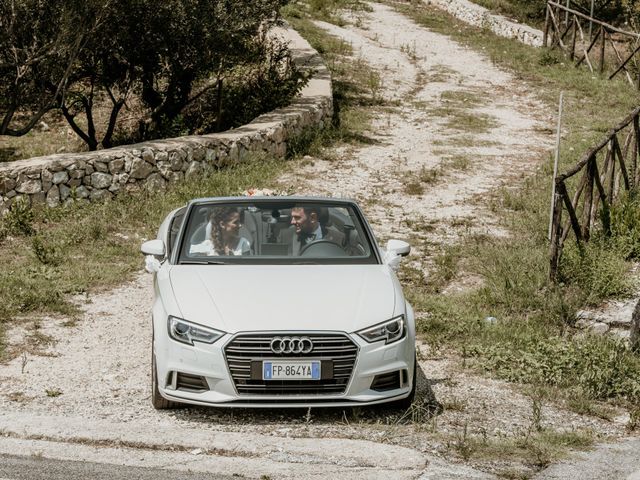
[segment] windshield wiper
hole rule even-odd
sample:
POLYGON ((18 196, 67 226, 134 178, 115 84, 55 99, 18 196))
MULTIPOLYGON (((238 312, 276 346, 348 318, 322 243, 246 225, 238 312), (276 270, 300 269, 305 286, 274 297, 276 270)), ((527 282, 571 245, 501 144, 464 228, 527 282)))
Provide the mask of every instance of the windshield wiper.
POLYGON ((319 265, 319 263, 318 262, 310 261, 296 261, 291 264, 296 265, 319 265))
POLYGON ((180 264, 185 265, 224 265, 227 263, 225 262, 210 260, 199 261, 195 260, 191 260, 189 261, 184 261, 180 262, 180 264))

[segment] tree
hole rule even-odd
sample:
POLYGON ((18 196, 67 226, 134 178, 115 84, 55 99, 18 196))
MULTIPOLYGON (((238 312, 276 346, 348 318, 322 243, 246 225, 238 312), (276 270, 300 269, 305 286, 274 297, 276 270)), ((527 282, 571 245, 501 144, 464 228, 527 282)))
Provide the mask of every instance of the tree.
POLYGON ((113 0, 98 5, 103 21, 95 28, 91 37, 87 39, 82 52, 78 57, 67 79, 67 90, 60 102, 59 108, 72 129, 87 145, 90 151, 101 147, 108 148, 112 146, 112 140, 119 114, 133 90, 138 80, 137 67, 128 57, 131 50, 135 50, 134 23, 138 21, 137 17, 126 14, 128 2, 113 0), (107 99, 111 106, 110 114, 102 137, 98 138, 99 132, 94 109, 96 101, 105 104, 107 99), (85 115, 86 126, 82 126, 76 119, 81 112, 85 115))
POLYGON ((90 150, 112 146, 119 114, 127 101, 135 95, 147 109, 145 117, 140 119, 139 140, 159 137, 171 132, 172 127, 188 105, 215 88, 220 106, 225 76, 241 65, 257 64, 276 53, 276 58, 285 59, 289 50, 266 40, 266 31, 280 21, 279 9, 290 0, 136 0, 0 0, 0 112, 3 116, 0 135, 22 135, 28 132, 48 110, 59 109, 73 130, 87 145, 90 150), (98 125, 96 110, 97 104, 111 106, 106 124, 98 125))
POLYGON ((143 127, 143 137, 155 136, 174 121, 188 104, 208 90, 217 87, 221 93, 224 76, 232 67, 251 62, 268 54, 267 44, 264 40, 264 32, 280 21, 279 10, 289 0, 258 0, 249 2, 238 0, 170 0, 154 6, 154 13, 148 25, 155 34, 145 38, 141 52, 149 52, 140 58, 142 71, 141 99, 151 110, 151 115, 143 127))
POLYGON ((92 31, 101 20, 94 7, 94 1, 72 0, 62 0, 53 2, 46 0, 0 0, 0 135, 22 136, 31 130, 47 111, 57 107, 65 95, 69 77, 75 63, 92 31))

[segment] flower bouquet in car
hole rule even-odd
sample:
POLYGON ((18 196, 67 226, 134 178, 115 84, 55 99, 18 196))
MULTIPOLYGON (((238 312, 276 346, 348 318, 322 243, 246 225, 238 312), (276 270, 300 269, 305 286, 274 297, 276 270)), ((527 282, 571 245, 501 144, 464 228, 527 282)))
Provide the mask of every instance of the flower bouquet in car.
POLYGON ((289 195, 289 192, 282 190, 263 189, 253 188, 249 188, 249 189, 242 191, 240 195, 247 196, 285 196, 289 195))

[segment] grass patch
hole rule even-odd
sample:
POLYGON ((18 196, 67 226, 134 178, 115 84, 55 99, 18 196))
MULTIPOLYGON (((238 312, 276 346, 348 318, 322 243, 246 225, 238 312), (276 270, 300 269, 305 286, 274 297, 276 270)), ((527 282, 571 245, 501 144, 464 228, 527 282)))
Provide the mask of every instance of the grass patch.
POLYGON ((460 107, 447 105, 446 104, 441 106, 429 109, 427 112, 430 117, 435 117, 443 122, 443 125, 450 130, 463 132, 466 134, 477 134, 486 133, 500 125, 495 118, 490 115, 483 113, 469 111, 460 107))
POLYGON ((309 0, 304 2, 297 2, 290 4, 283 8, 283 14, 287 20, 305 18, 312 18, 334 24, 340 26, 344 26, 346 22, 340 13, 348 12, 352 15, 356 15, 360 12, 365 11, 370 11, 371 9, 366 3, 360 0, 309 0))
POLYGON ((437 139, 433 141, 433 146, 444 146, 458 148, 465 148, 488 147, 496 146, 498 142, 479 139, 474 136, 463 134, 458 134, 456 135, 449 135, 444 139, 437 139))
MULTIPOLYGON (((251 157, 244 163, 234 167, 211 171, 204 177, 173 185, 163 192, 122 193, 110 202, 99 204, 78 202, 52 209, 31 207, 18 203, 0 222, 0 255, 4 259, 0 275, 0 357, 5 352, 3 333, 9 321, 26 314, 77 314, 77 307, 69 301, 70 295, 93 292, 120 284, 133 276, 143 266, 139 246, 145 239, 154 238, 159 224, 168 212, 196 197, 236 195, 250 187, 275 187, 277 178, 286 165, 284 161, 269 157, 251 157)), ((365 144, 373 142, 365 134, 371 116, 368 107, 376 103, 371 90, 372 72, 363 61, 354 63, 348 56, 351 52, 350 45, 324 33, 299 12, 297 17, 289 18, 295 26, 323 54, 334 76, 334 119, 330 126, 321 130, 311 128, 289 145, 289 157, 296 158, 307 154, 325 156, 331 155, 327 147, 343 143, 365 144)))
MULTIPOLYGON (((380 96, 383 78, 361 58, 356 59, 352 58, 353 50, 348 43, 327 33, 313 24, 312 20, 322 18, 314 8, 307 3, 301 3, 285 8, 285 16, 291 24, 322 56, 332 75, 334 110, 333 125, 319 136, 314 133, 308 136, 315 140, 304 147, 310 155, 327 155, 326 146, 346 143, 365 145, 377 142, 366 134, 373 115, 370 107, 383 107, 389 103, 380 96)), ((359 3, 344 0, 332 2, 333 8, 359 3)))
POLYGON ((443 104, 460 108, 466 107, 469 108, 473 108, 485 105, 489 102, 486 95, 466 90, 450 90, 442 93, 440 98, 443 104))
MULTIPOLYGON (((503 460, 517 461, 534 471, 538 471, 561 459, 566 458, 570 450, 585 449, 593 445, 594 439, 590 432, 545 430, 527 435, 511 438, 500 439, 487 436, 485 432, 470 432, 466 424, 458 433, 447 440, 447 447, 465 461, 473 460, 475 461, 492 460, 499 457, 503 460)), ((529 478, 524 472, 520 472, 521 476, 512 476, 515 472, 507 475, 505 471, 505 478, 529 478)))
POLYGON ((430 83, 441 83, 446 82, 454 76, 459 75, 456 71, 446 66, 442 65, 434 65, 429 71, 426 77, 426 81, 430 83))
POLYGON ((440 170, 435 168, 430 169, 423 166, 419 171, 411 171, 405 172, 402 178, 402 181, 404 192, 410 195, 422 195, 424 192, 425 185, 434 184, 440 178, 441 174, 440 170))
POLYGON ((437 107, 426 109, 427 113, 433 117, 438 117, 448 129, 473 134, 485 133, 499 126, 499 124, 494 117, 485 113, 474 112, 473 109, 484 105, 488 102, 485 96, 472 91, 460 90, 450 90, 442 93, 440 99, 441 105, 437 107))
MULTIPOLYGON (((640 358, 628 351, 624 344, 611 338, 574 335, 575 312, 581 307, 630 292, 627 260, 638 258, 640 222, 637 198, 626 198, 616 208, 617 225, 611 238, 594 235, 588 247, 581 251, 567 241, 561 267, 562 282, 558 285, 548 283, 548 246, 547 235, 552 164, 550 157, 533 176, 525 180, 518 188, 498 191, 491 207, 511 233, 509 238, 470 236, 452 252, 458 260, 437 265, 431 276, 434 286, 416 284, 404 291, 420 315, 418 331, 437 348, 455 349, 466 359, 468 365, 509 381, 532 385, 547 384, 571 394, 576 398, 572 409, 587 412, 596 401, 612 401, 625 405, 633 412, 640 404, 640 358), (481 287, 464 293, 439 295, 442 284, 458 275, 460 270, 483 279, 481 287), (487 317, 497 317, 497 322, 486 322, 487 317)), ((614 82, 575 67, 562 59, 551 61, 549 52, 496 36, 489 31, 469 26, 441 11, 414 1, 412 5, 391 3, 395 8, 420 24, 481 52, 499 66, 510 70, 518 82, 526 83, 549 108, 549 114, 555 112, 560 90, 565 92, 564 136, 559 171, 564 171, 577 162, 587 149, 596 143, 640 102, 640 95, 623 82, 614 82)), ((441 142, 451 146, 479 146, 472 136, 462 135, 441 142)), ((546 443, 567 440, 539 437, 546 443)), ((546 452, 539 450, 540 464, 544 463, 546 452)))
POLYGON ((469 156, 461 154, 457 154, 455 155, 451 155, 443 159, 446 167, 456 170, 461 171, 466 171, 470 169, 471 165, 471 160, 469 156))
POLYGON ((518 22, 527 24, 540 29, 544 27, 544 13, 545 3, 540 1, 518 1, 514 2, 507 0, 472 0, 472 2, 484 7, 494 13, 508 17, 518 22))
POLYGON ((282 163, 270 158, 260 158, 250 163, 212 172, 205 178, 179 184, 164 192, 129 194, 121 194, 112 201, 101 204, 77 203, 53 209, 17 209, 0 222, 13 233, 0 243, 0 255, 3 259, 3 267, 0 271, 0 320, 5 322, 15 316, 34 312, 71 314, 76 308, 68 301, 68 296, 118 284, 140 269, 143 261, 138 249, 144 238, 153 238, 160 223, 168 212, 195 197, 234 195, 249 187, 270 184, 282 167, 282 163))

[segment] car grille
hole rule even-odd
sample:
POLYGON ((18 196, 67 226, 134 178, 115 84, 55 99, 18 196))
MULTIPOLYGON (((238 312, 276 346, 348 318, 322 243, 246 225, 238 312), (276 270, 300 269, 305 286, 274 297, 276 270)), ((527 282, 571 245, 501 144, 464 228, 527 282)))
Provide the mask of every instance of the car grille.
POLYGON ((357 356, 358 348, 345 334, 279 333, 277 334, 241 334, 233 338, 231 342, 225 346, 225 354, 228 366, 238 394, 251 395, 296 395, 339 394, 344 393, 349 382, 357 356), (264 359, 281 359, 279 358, 302 359, 308 358, 321 361, 323 370, 332 366, 332 373, 329 378, 323 378, 319 380, 275 380, 265 381, 261 379, 252 378, 252 362, 260 361, 264 359), (311 339, 314 345, 313 351, 308 354, 275 354, 271 351, 270 344, 273 337, 292 336, 303 336, 311 339))

